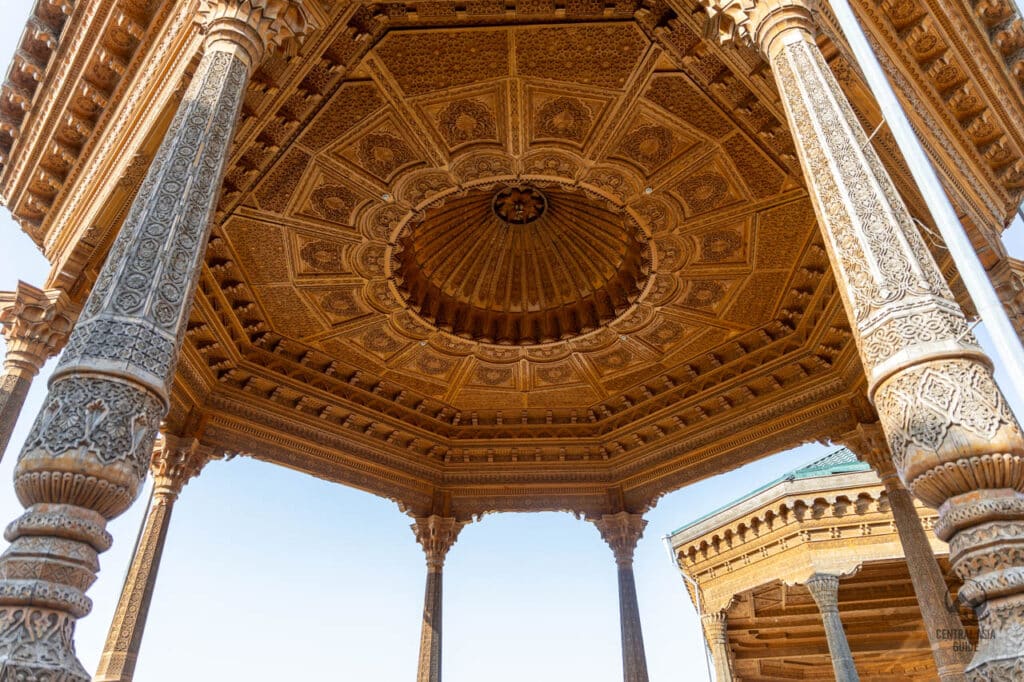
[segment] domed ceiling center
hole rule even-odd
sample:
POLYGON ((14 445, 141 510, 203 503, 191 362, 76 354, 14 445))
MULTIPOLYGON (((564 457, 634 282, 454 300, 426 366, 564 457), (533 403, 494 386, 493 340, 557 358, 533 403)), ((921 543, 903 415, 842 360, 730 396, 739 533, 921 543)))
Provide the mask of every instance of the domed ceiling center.
POLYGON ((598 329, 620 316, 639 298, 650 273, 651 256, 648 240, 627 212, 612 203, 570 188, 521 185, 484 190, 474 189, 423 212, 421 220, 410 222, 398 237, 394 275, 403 299, 424 319, 444 331, 479 342, 507 345, 531 345, 563 340, 598 329))

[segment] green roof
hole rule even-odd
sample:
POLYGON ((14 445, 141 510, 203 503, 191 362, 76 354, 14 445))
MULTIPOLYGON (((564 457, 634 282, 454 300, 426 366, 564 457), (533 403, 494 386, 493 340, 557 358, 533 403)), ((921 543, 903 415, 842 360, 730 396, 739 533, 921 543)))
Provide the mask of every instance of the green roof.
POLYGON ((776 485, 785 481, 790 481, 870 470, 870 465, 857 459, 856 454, 843 446, 827 455, 795 469, 720 507, 688 523, 673 531, 668 535, 673 536, 709 518, 743 502, 776 485))
POLYGON ((856 455, 847 448, 842 447, 823 457, 793 471, 783 477, 784 480, 793 480, 845 473, 849 472, 862 471, 870 469, 870 465, 857 459, 856 455))

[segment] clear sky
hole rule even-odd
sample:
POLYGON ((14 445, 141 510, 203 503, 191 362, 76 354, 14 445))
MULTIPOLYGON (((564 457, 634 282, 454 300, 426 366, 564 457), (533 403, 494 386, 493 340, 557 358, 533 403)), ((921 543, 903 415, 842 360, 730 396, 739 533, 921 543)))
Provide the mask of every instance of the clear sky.
MULTIPOLYGON (((415 678, 425 571, 424 558, 405 517, 391 501, 243 457, 212 464, 185 489, 175 510, 136 676, 141 682, 216 681, 275 682, 300 678, 373 682, 404 682, 415 678)), ((562 513, 492 515, 464 529, 445 566, 444 675, 445 682, 621 682, 616 572, 612 554, 592 525, 562 513)), ((655 682, 707 680, 698 618, 662 542, 663 535, 829 450, 814 443, 668 494, 648 515, 649 525, 636 553, 636 574, 651 681, 655 682)), ((90 594, 96 604, 93 613, 78 624, 78 653, 87 670, 95 671, 148 495, 148 488, 128 512, 110 524, 115 546, 101 557, 102 571, 90 594)), ((0 213, 0 289, 12 289, 18 279, 41 286, 48 270, 45 260, 3 209, 0 213)), ((22 511, 9 482, 15 458, 43 398, 51 363, 35 382, 8 452, 0 465, 0 525, 11 521, 22 511)), ((31 4, 30 0, 2 0, 3 20, 0 24, 0 64, 7 64, 31 4)), ((1016 226, 1011 249, 1019 258, 1024 252, 1024 227, 1016 226)))

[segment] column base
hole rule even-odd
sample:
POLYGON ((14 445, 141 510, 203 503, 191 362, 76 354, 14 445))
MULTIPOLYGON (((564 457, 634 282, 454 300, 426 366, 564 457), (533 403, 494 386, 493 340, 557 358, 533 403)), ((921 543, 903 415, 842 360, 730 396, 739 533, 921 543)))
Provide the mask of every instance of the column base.
POLYGON ((2 606, 0 610, 0 682, 90 682, 90 677, 77 658, 73 641, 76 618, 67 613, 41 608, 17 606, 2 606))
POLYGON ((1018 682, 1024 679, 1024 597, 1015 596, 1004 599, 992 599, 977 609, 978 613, 979 636, 977 649, 974 657, 965 670, 965 678, 972 682, 1018 682))
POLYGON ((974 608, 978 617, 979 637, 975 653, 965 670, 966 680, 982 682, 1015 682, 1024 679, 1024 495, 1014 489, 987 489, 964 494, 946 500, 940 508, 935 535, 949 543, 951 564, 963 581, 959 597, 974 608))
POLYGON ((4 536, 11 543, 0 558, 0 682, 89 682, 90 677, 77 659, 73 640, 76 621, 90 612, 92 604, 85 592, 92 583, 99 568, 98 553, 109 548, 111 539, 105 528, 105 519, 95 512, 78 506, 57 504, 35 504, 8 526, 4 536))

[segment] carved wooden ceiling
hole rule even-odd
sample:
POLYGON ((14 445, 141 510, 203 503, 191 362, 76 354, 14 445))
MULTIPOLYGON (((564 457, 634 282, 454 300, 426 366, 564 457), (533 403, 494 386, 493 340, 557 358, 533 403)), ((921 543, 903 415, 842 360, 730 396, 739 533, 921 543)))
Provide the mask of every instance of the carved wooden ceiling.
POLYGON ((646 379, 684 381, 679 365, 736 336, 751 332, 776 317, 799 259, 817 234, 812 210, 790 169, 776 162, 711 106, 683 73, 657 68, 662 55, 633 24, 626 23, 516 29, 442 30, 389 34, 366 60, 374 79, 346 83, 223 225, 224 246, 269 330, 375 374, 402 389, 423 394, 490 422, 520 422, 522 408, 577 409, 577 421, 590 422, 595 405, 646 379), (528 225, 500 227, 491 206, 497 191, 524 184, 548 195, 546 212, 528 225), (506 313, 488 331, 485 309, 506 313), (520 259, 513 269, 500 266, 503 259, 520 259))
MULTIPOLYGON (((236 403, 284 405, 372 448, 394 450, 471 485, 483 473, 571 481, 582 474, 601 505, 628 475, 644 479, 651 464, 679 474, 680 448, 697 438, 710 445, 738 434, 740 418, 773 434, 800 429, 803 438, 850 418, 849 402, 861 380, 853 348, 788 135, 768 109, 757 113, 768 136, 753 134, 709 94, 698 64, 683 69, 633 21, 594 21, 522 26, 441 27, 387 32, 279 151, 273 163, 249 182, 241 148, 209 255, 203 300, 193 322, 192 340, 217 378, 217 413, 231 413, 236 403), (784 423, 791 411, 813 410, 815 418, 784 423), (615 472, 630 461, 636 473, 615 472)), ((665 481, 650 489, 626 504, 649 504, 665 481)), ((457 500, 459 486, 443 484, 457 500)))
MULTIPOLYGON (((881 682, 924 682, 937 679, 936 668, 905 560, 896 559, 866 563, 856 574, 841 578, 838 596, 840 614, 858 671, 866 679, 881 682)), ((766 579, 766 583, 740 594, 728 610, 728 636, 734 674, 741 679, 755 681, 796 680, 835 680, 820 612, 806 588, 801 585, 791 586, 766 579)), ((976 641, 977 627, 973 612, 963 608, 961 615, 972 640, 976 641)), ((956 582, 950 578, 950 603, 955 603, 956 582)), ((949 575, 948 564, 943 557, 939 563, 949 575)))
MULTIPOLYGON (((443 505, 460 515, 507 509, 568 509, 589 513, 645 508, 668 490, 804 440, 829 437, 868 415, 861 371, 769 71, 755 53, 703 41, 699 8, 581 1, 429 2, 377 4, 308 3, 323 25, 293 57, 272 56, 253 75, 226 178, 169 417, 172 427, 201 429, 206 441, 380 493, 420 511, 443 505)), ((167 63, 185 80, 197 38, 186 3, 166 3, 142 12, 134 3, 133 47, 148 45, 143 57, 121 54, 126 81, 111 80, 105 107, 90 120, 105 131, 76 148, 72 169, 40 199, 29 190, 30 159, 14 144, 3 177, 15 213, 55 263, 50 283, 83 293, 174 106, 171 88, 157 78, 167 63), (135 130, 130 113, 150 102, 164 102, 135 130), (115 155, 117 136, 131 133, 134 159, 115 155), (116 179, 104 195, 83 190, 105 173, 116 179)), ((857 78, 826 39, 823 45, 868 126, 878 119, 857 78)), ((82 32, 82 12, 114 31, 120 4, 108 0, 74 9, 67 30, 82 32)), ((904 187, 907 179, 884 131, 878 137, 882 154, 904 187)), ((1013 165, 998 161, 1005 194, 1015 192, 1013 165)), ((48 117, 22 119, 34 136, 48 117)), ((983 210, 964 210, 980 226, 983 210)))

